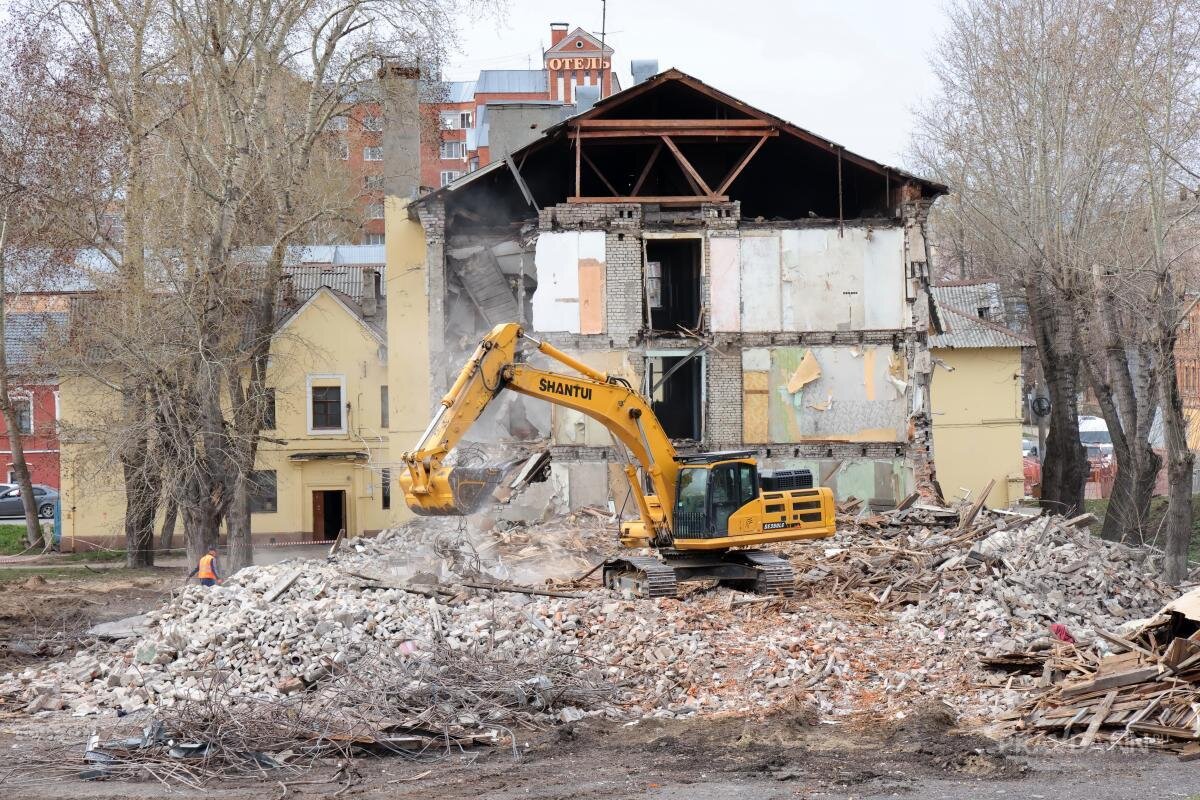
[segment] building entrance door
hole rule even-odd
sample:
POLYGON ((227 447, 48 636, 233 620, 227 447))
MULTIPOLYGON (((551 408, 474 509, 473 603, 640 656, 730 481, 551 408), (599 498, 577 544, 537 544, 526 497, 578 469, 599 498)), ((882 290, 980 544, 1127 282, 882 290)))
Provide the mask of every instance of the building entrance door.
POLYGON ((312 494, 313 526, 313 541, 331 541, 337 537, 339 532, 346 529, 347 523, 346 492, 342 490, 314 490, 312 494))

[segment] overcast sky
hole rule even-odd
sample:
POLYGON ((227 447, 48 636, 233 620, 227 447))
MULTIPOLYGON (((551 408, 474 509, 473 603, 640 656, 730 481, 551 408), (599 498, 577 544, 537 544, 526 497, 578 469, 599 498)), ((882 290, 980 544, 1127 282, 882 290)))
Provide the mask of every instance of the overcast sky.
MULTIPOLYGON (((660 70, 675 66, 747 102, 874 159, 902 167, 913 107, 934 88, 927 56, 943 26, 943 0, 628 0, 608 0, 607 41, 615 50, 615 65, 623 86, 629 86, 629 60, 656 57, 660 70)), ((480 69, 541 68, 541 49, 549 44, 549 22, 560 21, 600 34, 602 0, 510 0, 502 19, 463 19, 461 52, 455 55, 446 75, 449 79, 473 79, 480 69)))

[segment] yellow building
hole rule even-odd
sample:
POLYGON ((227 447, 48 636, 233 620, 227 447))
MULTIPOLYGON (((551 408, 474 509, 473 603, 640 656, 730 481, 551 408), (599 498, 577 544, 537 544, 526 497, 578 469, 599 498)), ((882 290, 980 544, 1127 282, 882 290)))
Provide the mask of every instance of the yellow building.
MULTIPOLYGON (((268 377, 274 403, 258 454, 255 479, 259 489, 252 506, 252 531, 256 544, 332 540, 343 528, 350 536, 379 530, 392 524, 404 498, 391 496, 392 481, 388 464, 390 415, 387 377, 388 355, 384 304, 377 295, 382 286, 378 269, 361 266, 343 271, 352 279, 341 284, 364 288, 355 296, 324 286, 297 287, 307 298, 282 318, 272 346, 268 377)), ((104 424, 105 415, 116 413, 116 395, 91 378, 63 379, 59 394, 63 429, 61 486, 64 550, 90 542, 110 542, 123 536, 124 499, 119 465, 82 431, 104 424)))
POLYGON ((986 505, 1001 508, 1017 502, 1023 496, 1022 425, 1022 348, 1034 346, 1030 339, 1003 326, 1004 312, 998 285, 990 283, 935 286, 932 291, 943 333, 930 336, 929 342, 934 363, 931 397, 934 458, 938 480, 947 499, 968 492, 974 499, 990 480, 996 480, 986 505))

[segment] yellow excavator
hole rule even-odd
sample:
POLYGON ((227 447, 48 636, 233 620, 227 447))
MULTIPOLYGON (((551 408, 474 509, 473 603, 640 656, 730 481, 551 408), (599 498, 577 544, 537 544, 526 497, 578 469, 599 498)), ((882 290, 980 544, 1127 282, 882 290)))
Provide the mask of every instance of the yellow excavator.
POLYGON ((627 548, 652 548, 655 555, 631 555, 608 560, 602 569, 605 586, 645 597, 674 596, 680 581, 713 580, 756 593, 792 595, 795 579, 788 560, 756 547, 769 543, 829 537, 835 533, 835 503, 829 488, 815 487, 809 470, 759 471, 752 450, 679 455, 644 397, 622 378, 597 371, 553 346, 528 336, 516 322, 497 325, 481 342, 445 396, 415 448, 404 454, 405 469, 398 476, 408 506, 416 515, 468 515, 488 504, 512 465, 492 467, 445 466, 444 461, 489 403, 505 389, 579 411, 605 425, 617 442, 639 518, 620 524, 620 543, 627 548), (524 339, 539 352, 577 372, 578 376, 544 370, 522 362, 517 351, 524 339))

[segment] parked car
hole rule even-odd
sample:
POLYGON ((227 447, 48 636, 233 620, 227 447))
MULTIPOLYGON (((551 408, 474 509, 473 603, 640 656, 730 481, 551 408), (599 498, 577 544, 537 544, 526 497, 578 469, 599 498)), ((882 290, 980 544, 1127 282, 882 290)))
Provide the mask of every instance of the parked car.
MULTIPOLYGON (((48 486, 34 484, 32 488, 37 505, 38 516, 44 519, 53 519, 55 503, 59 500, 59 492, 48 486)), ((24 509, 19 486, 13 486, 4 490, 0 490, 0 517, 19 517, 24 515, 24 509)))

